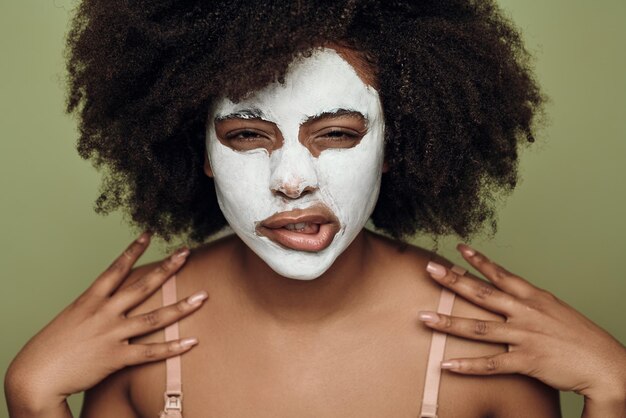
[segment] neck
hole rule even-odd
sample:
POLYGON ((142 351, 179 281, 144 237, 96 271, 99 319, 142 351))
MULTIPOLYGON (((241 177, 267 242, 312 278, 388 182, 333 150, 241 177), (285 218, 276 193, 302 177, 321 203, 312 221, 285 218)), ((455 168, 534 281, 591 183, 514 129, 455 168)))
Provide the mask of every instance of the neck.
POLYGON ((276 273, 241 241, 239 242, 241 254, 241 273, 237 274, 236 285, 247 305, 252 307, 255 315, 268 315, 271 319, 283 324, 317 324, 348 315, 366 304, 374 295, 374 283, 370 266, 372 262, 371 237, 364 229, 321 277, 311 280, 299 280, 286 278, 276 273))

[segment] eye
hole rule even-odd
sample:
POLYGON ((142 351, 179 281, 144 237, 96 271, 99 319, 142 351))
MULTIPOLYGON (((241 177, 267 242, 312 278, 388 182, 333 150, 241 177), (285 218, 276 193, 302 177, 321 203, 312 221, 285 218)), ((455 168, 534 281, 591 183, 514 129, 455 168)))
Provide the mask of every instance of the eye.
POLYGON ((267 136, 257 131, 251 130, 245 129, 247 130, 239 130, 227 133, 225 136, 226 139, 232 141, 239 141, 243 142, 258 141, 268 140, 267 136))
POLYGON ((340 130, 333 130, 321 136, 324 138, 330 138, 336 140, 340 140, 353 139, 358 137, 358 135, 356 134, 340 130))
POLYGON ((255 149, 264 148, 269 150, 273 148, 273 141, 271 136, 265 132, 255 129, 245 128, 243 129, 239 129, 228 132, 224 135, 224 140, 226 144, 235 150, 242 151, 254 150, 255 149))
POLYGON ((314 140, 315 144, 323 148, 350 148, 355 146, 360 141, 364 134, 345 128, 331 128, 320 131, 315 137, 314 140))

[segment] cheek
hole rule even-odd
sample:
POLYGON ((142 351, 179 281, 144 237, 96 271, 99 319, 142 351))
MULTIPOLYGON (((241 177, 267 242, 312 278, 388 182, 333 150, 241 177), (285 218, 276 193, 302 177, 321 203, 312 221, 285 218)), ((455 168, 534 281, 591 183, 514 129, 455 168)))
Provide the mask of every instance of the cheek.
POLYGON ((341 150, 328 150, 322 153, 319 158, 319 167, 320 187, 325 188, 341 211, 347 207, 358 208, 363 207, 365 202, 371 199, 373 195, 377 195, 378 186, 382 172, 382 151, 376 141, 371 141, 367 144, 363 143, 354 148, 341 150))
POLYGON ((266 150, 257 150, 245 153, 236 152, 216 141, 209 145, 209 154, 218 196, 222 204, 233 207, 225 208, 234 213, 245 208, 262 208, 271 195, 269 191, 269 160, 266 150))

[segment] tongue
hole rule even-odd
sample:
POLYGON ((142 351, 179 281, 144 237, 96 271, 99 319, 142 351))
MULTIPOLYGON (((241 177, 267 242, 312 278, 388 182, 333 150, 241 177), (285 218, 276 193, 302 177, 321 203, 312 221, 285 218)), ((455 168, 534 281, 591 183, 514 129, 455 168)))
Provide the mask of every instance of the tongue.
POLYGON ((320 224, 311 223, 307 223, 305 227, 303 229, 295 230, 291 229, 291 230, 284 227, 282 229, 286 230, 292 233, 311 234, 316 234, 318 233, 320 228, 320 224))

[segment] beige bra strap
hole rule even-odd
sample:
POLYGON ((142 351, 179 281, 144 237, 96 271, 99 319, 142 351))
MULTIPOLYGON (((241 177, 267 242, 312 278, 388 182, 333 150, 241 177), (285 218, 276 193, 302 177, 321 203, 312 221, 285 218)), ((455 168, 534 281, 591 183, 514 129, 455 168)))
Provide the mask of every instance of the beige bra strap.
MULTIPOLYGON (((441 372, 440 364, 443 359, 447 334, 435 331, 433 331, 430 348, 426 372, 422 404, 420 415, 421 418, 437 418, 438 400, 441 372)), ((450 315, 454 304, 455 294, 444 288, 442 288, 437 312, 446 315, 450 315)), ((460 275, 464 275, 467 270, 455 265, 450 270, 460 275)))
MULTIPOLYGON (((165 406, 159 417, 170 417, 175 418, 182 417, 182 402, 183 396, 182 392, 181 371, 181 356, 174 356, 166 359, 166 390, 164 396, 165 406)), ((176 276, 173 276, 166 281, 162 287, 163 305, 165 306, 173 304, 177 302, 176 280, 176 276)), ((170 341, 179 339, 179 332, 178 321, 165 328, 165 340, 170 341)))

